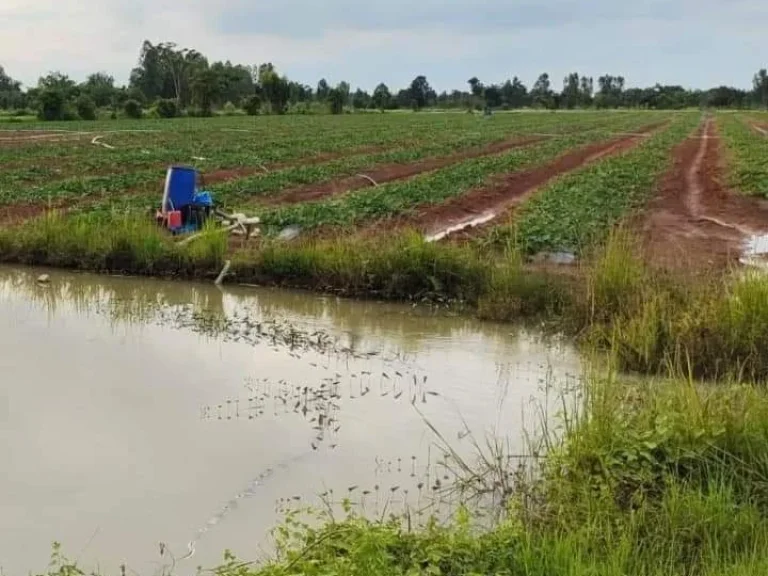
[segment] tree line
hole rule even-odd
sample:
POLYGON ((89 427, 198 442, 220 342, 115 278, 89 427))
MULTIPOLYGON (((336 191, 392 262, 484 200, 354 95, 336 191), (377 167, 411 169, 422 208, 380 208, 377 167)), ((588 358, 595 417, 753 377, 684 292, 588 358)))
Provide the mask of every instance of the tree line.
POLYGON ((37 86, 25 89, 20 82, 9 77, 0 65, 0 109, 35 114, 43 120, 96 119, 99 110, 109 110, 112 116, 140 117, 147 112, 157 117, 192 116, 209 116, 216 112, 224 113, 271 114, 326 112, 338 114, 351 110, 385 110, 430 108, 480 110, 532 108, 550 109, 611 108, 681 109, 691 107, 768 108, 768 72, 763 68, 754 76, 751 90, 722 86, 706 90, 690 90, 678 85, 657 85, 646 88, 627 88, 624 76, 605 75, 595 78, 574 72, 564 77, 561 90, 555 89, 548 73, 542 73, 529 89, 517 76, 500 84, 485 84, 475 76, 468 80, 466 89, 437 93, 424 75, 419 75, 406 87, 394 92, 383 82, 370 93, 359 88, 352 92, 349 82, 341 82, 333 87, 323 78, 314 87, 292 80, 280 74, 273 64, 247 65, 208 61, 202 53, 170 43, 153 44, 147 40, 142 45, 137 66, 132 70, 127 86, 118 86, 111 75, 98 71, 79 84, 60 72, 52 72, 38 79, 37 86))

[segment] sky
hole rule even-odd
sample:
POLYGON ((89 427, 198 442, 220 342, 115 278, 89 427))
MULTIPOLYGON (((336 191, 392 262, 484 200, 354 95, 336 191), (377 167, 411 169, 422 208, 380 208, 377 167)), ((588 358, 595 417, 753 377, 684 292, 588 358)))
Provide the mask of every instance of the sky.
POLYGON ((381 3, 339 0, 0 0, 0 64, 10 76, 32 87, 48 71, 60 71, 79 81, 92 72, 105 71, 124 84, 137 61, 142 41, 168 41, 203 52, 210 61, 230 59, 233 63, 254 64, 271 61, 290 78, 313 86, 324 76, 332 85, 342 80, 371 91, 382 80, 394 90, 408 85, 414 77, 423 73, 436 90, 466 89, 468 78, 475 76, 488 85, 518 75, 529 87, 542 72, 548 72, 556 89, 565 75, 574 71, 596 77, 605 74, 624 75, 628 86, 651 86, 658 82, 702 89, 722 84, 748 88, 756 70, 767 65, 768 0, 453 0, 387 0, 381 3))

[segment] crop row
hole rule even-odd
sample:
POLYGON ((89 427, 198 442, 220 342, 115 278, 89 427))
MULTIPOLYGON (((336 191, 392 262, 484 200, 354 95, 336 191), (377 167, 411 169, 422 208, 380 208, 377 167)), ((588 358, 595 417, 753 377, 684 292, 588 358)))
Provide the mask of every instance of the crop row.
MULTIPOLYGON (((481 129, 461 133, 439 132, 418 147, 373 154, 354 155, 320 164, 292 167, 215 186, 219 201, 241 201, 248 197, 268 194, 286 187, 313 183, 334 177, 348 175, 383 162, 408 162, 429 156, 444 154, 498 140, 507 135, 505 125, 497 126, 487 122, 481 129)), ((124 201, 129 205, 145 205, 148 200, 154 201, 163 173, 161 169, 154 168, 99 176, 70 178, 37 185, 16 181, 0 183, 0 203, 55 201, 62 199, 80 200, 96 196, 104 196, 104 202, 120 201, 120 194, 129 190, 134 193, 124 201)), ((609 128, 613 130, 632 129, 648 121, 648 117, 642 114, 612 116, 609 128)), ((212 164, 211 169, 221 167, 221 162, 213 160, 204 164, 212 164)))
POLYGON ((319 201, 273 208, 259 214, 268 231, 274 231, 288 225, 298 225, 306 229, 322 226, 349 226, 411 212, 419 206, 441 203, 487 182, 494 175, 522 170, 551 160, 574 147, 605 139, 605 133, 599 129, 548 140, 534 146, 513 150, 502 154, 464 161, 449 167, 404 181, 395 182, 375 188, 356 191, 319 201))
POLYGON ((768 138, 750 126, 751 117, 732 114, 721 114, 718 118, 722 136, 729 158, 729 182, 732 187, 746 194, 763 197, 768 197, 768 138))
POLYGON ((489 121, 470 115, 435 115, 426 117, 419 115, 367 115, 367 124, 351 123, 344 117, 335 124, 322 124, 309 117, 303 125, 294 120, 285 119, 284 124, 266 123, 276 129, 253 128, 254 124, 246 119, 236 128, 226 128, 232 124, 211 120, 184 121, 198 127, 193 130, 183 130, 183 124, 158 129, 154 123, 119 123, 110 130, 150 130, 145 132, 103 133, 105 142, 116 148, 111 150, 91 145, 91 138, 100 132, 86 127, 89 133, 79 136, 69 136, 62 142, 41 141, 0 147, 0 166, 7 166, 4 172, 27 168, 32 170, 26 175, 31 178, 61 178, 69 175, 80 176, 110 169, 135 170, 164 164, 198 162, 207 169, 247 166, 255 163, 284 162, 324 153, 339 153, 349 149, 365 146, 394 147, 411 145, 415 142, 473 134, 479 138, 495 133, 504 135, 529 133, 533 131, 561 132, 607 126, 626 115, 594 115, 509 114, 496 116, 489 121))
POLYGON ((542 189, 519 209, 514 223, 502 225, 492 229, 487 236, 488 241, 499 243, 515 239, 528 254, 546 251, 569 251, 578 253, 581 247, 601 241, 610 228, 636 208, 641 206, 652 196, 657 179, 672 163, 671 150, 694 130, 700 119, 699 113, 685 113, 676 117, 668 129, 656 133, 633 149, 618 156, 606 159, 564 176, 542 189))

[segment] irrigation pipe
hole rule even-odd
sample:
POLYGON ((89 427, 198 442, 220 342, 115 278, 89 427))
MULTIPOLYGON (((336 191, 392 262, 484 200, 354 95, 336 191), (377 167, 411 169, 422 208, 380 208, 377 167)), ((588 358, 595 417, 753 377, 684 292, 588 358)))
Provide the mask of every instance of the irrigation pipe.
POLYGON ((91 141, 91 144, 103 147, 110 150, 115 149, 115 147, 103 142, 101 142, 101 139, 105 136, 103 135, 102 135, 94 137, 91 141))
POLYGON ((378 187, 378 183, 371 177, 365 174, 361 173, 355 175, 358 176, 356 177, 362 178, 370 182, 374 187, 378 187))
POLYGON ((223 268, 220 273, 217 277, 214 283, 217 287, 221 285, 225 277, 228 273, 231 267, 231 260, 227 260, 223 268))

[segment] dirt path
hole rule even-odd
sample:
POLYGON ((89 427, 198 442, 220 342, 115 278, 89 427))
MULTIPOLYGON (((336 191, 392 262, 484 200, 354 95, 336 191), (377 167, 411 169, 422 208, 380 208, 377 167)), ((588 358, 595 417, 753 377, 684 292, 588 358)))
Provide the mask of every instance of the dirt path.
POLYGON ((409 178, 428 172, 438 170, 459 162, 500 153, 517 148, 533 145, 547 139, 541 136, 517 138, 496 142, 481 147, 423 160, 407 164, 397 163, 379 165, 358 175, 285 190, 271 197, 254 199, 254 204, 265 205, 289 204, 319 200, 332 195, 348 192, 372 186, 409 178))
POLYGON ((428 240, 435 241, 460 233, 461 237, 476 234, 482 227, 508 213, 527 199, 541 187, 554 179, 608 156, 618 154, 634 147, 648 134, 659 127, 656 125, 648 126, 629 136, 593 144, 566 153, 549 163, 527 170, 513 173, 497 178, 489 185, 472 190, 446 203, 426 208, 414 218, 410 225, 424 231, 428 240))
POLYGON ((723 183, 724 168, 722 160, 720 139, 715 121, 707 117, 694 138, 685 139, 673 152, 674 165, 660 182, 659 192, 649 205, 643 222, 643 234, 648 255, 652 262, 663 267, 696 269, 716 267, 721 268, 738 261, 742 255, 747 237, 768 230, 768 202, 728 191, 723 183))

